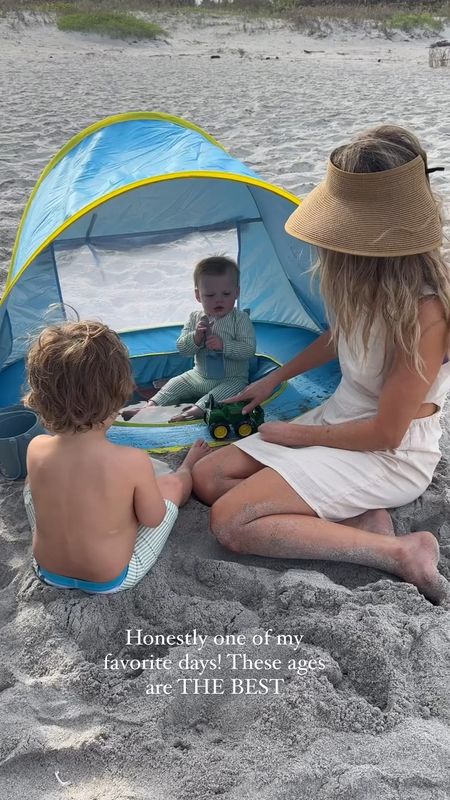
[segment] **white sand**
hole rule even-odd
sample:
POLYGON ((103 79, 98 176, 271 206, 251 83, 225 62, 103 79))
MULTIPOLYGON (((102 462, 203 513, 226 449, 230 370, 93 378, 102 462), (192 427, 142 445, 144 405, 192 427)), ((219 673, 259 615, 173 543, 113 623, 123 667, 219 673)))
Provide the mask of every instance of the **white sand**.
MULTIPOLYGON (((0 543, 1 664, 0 797, 8 800, 65 798, 73 800, 208 800, 213 797, 270 800, 351 800, 444 800, 450 796, 450 612, 434 607, 411 586, 374 570, 334 564, 232 558, 208 535, 207 510, 193 499, 182 511, 175 531, 153 573, 132 592, 94 599, 46 588, 30 573, 30 536, 21 502, 21 484, 2 484, 0 543), (175 683, 184 674, 177 664, 168 672, 104 671, 104 655, 134 657, 199 655, 194 647, 126 647, 126 628, 141 628, 149 634, 186 634, 194 629, 206 635, 242 633, 248 644, 223 648, 208 640, 201 657, 225 659, 221 671, 207 670, 203 677, 224 679, 226 694, 153 697, 144 694, 148 683, 175 683), (281 658, 281 670, 264 670, 262 676, 286 678, 281 694, 231 696, 231 678, 262 675, 231 670, 227 653, 245 651, 249 657, 281 658), (270 639, 267 648, 252 645, 252 635, 270 629, 276 634, 304 634, 297 658, 323 660, 324 667, 301 676, 287 669, 289 651, 270 639)), ((1 120, 0 125, 0 261, 6 270, 21 211, 41 169, 70 136, 104 116, 136 109, 158 110, 184 116, 205 128, 266 178, 302 195, 322 176, 328 152, 354 132, 372 123, 391 121, 413 128, 427 143, 431 166, 445 164, 448 172, 434 177, 434 184, 448 194, 449 71, 428 69, 426 43, 357 38, 354 34, 323 40, 305 38, 281 26, 218 22, 187 27, 169 16, 165 23, 174 34, 168 44, 128 44, 60 34, 51 25, 12 26, 7 20, 0 23, 1 120)), ((450 577, 448 431, 443 440, 444 455, 431 487, 419 501, 394 513, 398 532, 428 528, 441 538, 441 572, 450 577)))

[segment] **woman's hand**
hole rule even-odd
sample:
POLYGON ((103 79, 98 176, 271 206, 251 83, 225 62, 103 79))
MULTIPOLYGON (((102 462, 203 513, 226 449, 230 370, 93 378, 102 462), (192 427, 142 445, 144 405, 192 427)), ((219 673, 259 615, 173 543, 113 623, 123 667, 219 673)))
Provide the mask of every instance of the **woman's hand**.
POLYGON ((259 426, 258 432, 263 440, 269 442, 286 446, 295 447, 301 446, 301 429, 303 426, 286 422, 279 421, 277 422, 266 422, 259 426))
POLYGON ((249 413, 257 406, 267 399, 274 391, 279 382, 276 376, 276 371, 255 382, 246 387, 242 392, 223 401, 225 403, 239 402, 248 401, 247 405, 242 408, 242 413, 249 413))

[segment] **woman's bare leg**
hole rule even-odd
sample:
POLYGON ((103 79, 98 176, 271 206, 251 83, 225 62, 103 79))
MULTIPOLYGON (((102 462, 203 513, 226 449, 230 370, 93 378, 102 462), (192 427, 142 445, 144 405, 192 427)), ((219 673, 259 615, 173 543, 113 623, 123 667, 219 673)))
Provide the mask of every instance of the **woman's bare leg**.
POLYGON ((367 511, 355 517, 345 520, 339 521, 339 524, 345 525, 370 532, 391 536, 395 536, 394 526, 389 512, 385 509, 376 509, 367 511))
POLYGON ((212 505, 216 500, 246 478, 263 468, 262 464, 233 445, 229 445, 213 451, 204 462, 200 461, 193 467, 193 490, 197 497, 208 505, 212 505))
MULTIPOLYGON (((254 459, 237 447, 227 446, 212 452, 207 461, 198 463, 193 470, 193 490, 198 498, 210 506, 220 497, 243 480, 262 469, 264 465, 254 459)), ((390 514, 384 509, 366 511, 362 514, 338 523, 375 533, 394 536, 395 534, 390 514)))
POLYGON ((321 559, 362 564, 392 573, 417 586, 426 596, 435 601, 450 597, 449 585, 437 569, 439 550, 436 539, 430 532, 424 531, 399 537, 383 536, 319 518, 307 503, 272 469, 265 468, 242 481, 214 503, 211 510, 211 528, 217 539, 225 546, 235 552, 283 558, 321 559))

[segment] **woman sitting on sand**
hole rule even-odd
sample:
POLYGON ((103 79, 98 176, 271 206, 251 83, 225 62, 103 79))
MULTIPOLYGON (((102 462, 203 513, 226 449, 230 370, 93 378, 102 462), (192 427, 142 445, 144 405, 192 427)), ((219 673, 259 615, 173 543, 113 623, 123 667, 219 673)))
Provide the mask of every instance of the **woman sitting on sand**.
POLYGON ((397 126, 383 126, 365 133, 331 153, 326 178, 300 205, 285 224, 288 233, 318 247, 321 288, 329 313, 331 328, 291 361, 230 400, 247 400, 246 412, 269 397, 278 383, 339 357, 343 377, 335 393, 321 406, 290 422, 269 422, 260 427, 259 433, 210 455, 194 467, 194 489, 199 497, 211 506, 211 528, 219 541, 233 551, 273 557, 327 559, 357 563, 389 571, 416 585, 427 597, 440 602, 449 587, 437 570, 438 545, 431 532, 422 531, 395 538, 387 507, 401 506, 418 498, 428 486, 440 457, 440 415, 450 380, 450 365, 446 359, 450 318, 450 272, 440 252, 443 232, 438 203, 430 188, 426 155, 415 136, 397 126))

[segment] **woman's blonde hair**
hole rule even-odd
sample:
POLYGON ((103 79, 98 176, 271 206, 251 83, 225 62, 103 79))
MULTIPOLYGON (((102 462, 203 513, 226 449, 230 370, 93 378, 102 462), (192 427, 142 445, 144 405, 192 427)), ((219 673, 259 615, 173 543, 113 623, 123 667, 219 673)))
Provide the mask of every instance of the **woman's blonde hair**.
MULTIPOLYGON (((423 363, 418 351, 421 332, 418 320, 419 300, 423 293, 424 285, 428 285, 441 300, 446 321, 450 326, 450 279, 449 268, 440 250, 414 255, 390 257, 373 257, 344 254, 319 248, 319 259, 312 276, 319 275, 321 292, 330 315, 330 321, 333 337, 337 340, 340 331, 351 345, 357 326, 362 325, 362 339, 366 356, 371 328, 376 320, 384 322, 386 330, 386 352, 397 346, 403 350, 413 368, 422 376, 423 363)), ((402 127, 384 125, 364 132, 348 144, 335 149, 330 157, 333 164, 340 169, 353 173, 376 172, 401 166, 420 155, 427 170, 427 157, 417 138, 402 127)), ((439 199, 434 196, 442 223, 442 209, 439 199)))
POLYGON ((46 428, 53 433, 71 432, 75 433, 84 432, 98 426, 120 410, 132 396, 134 385, 127 351, 117 334, 99 321, 81 321, 64 323, 45 328, 29 348, 26 365, 30 390, 24 398, 25 404, 37 412, 46 428))

